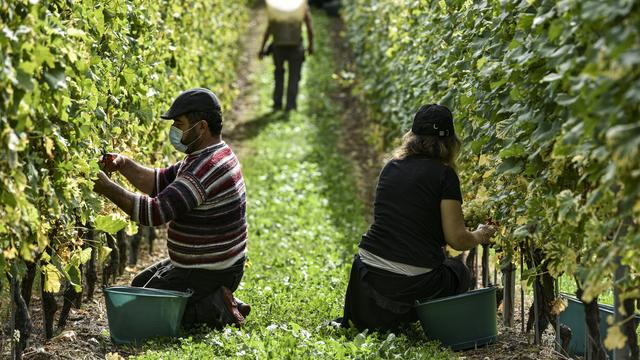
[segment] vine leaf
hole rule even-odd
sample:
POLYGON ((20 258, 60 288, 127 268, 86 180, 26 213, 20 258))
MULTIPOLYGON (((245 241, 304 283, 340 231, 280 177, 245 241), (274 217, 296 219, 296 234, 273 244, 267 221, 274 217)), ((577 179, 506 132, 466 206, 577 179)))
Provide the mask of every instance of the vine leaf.
POLYGON ((106 232, 110 234, 115 234, 126 227, 128 222, 124 218, 118 214, 112 214, 114 213, 106 215, 100 215, 96 217, 95 222, 95 229, 106 232))

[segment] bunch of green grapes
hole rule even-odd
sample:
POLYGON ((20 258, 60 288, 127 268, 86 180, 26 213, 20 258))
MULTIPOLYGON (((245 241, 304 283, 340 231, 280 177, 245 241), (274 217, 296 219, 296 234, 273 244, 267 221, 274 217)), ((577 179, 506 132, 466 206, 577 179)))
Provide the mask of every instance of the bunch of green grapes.
POLYGON ((465 221, 465 225, 469 228, 475 228, 478 224, 485 223, 489 222, 490 216, 490 207, 485 203, 479 200, 474 198, 474 199, 465 200, 463 204, 463 213, 465 221))

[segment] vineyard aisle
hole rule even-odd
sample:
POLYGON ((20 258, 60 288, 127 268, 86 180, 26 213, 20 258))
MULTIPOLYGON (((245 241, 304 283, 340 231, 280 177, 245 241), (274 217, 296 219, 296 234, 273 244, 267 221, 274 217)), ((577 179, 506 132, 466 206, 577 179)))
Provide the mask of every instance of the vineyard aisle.
MULTIPOLYGON (((305 60, 297 110, 288 114, 271 111, 271 94, 273 87, 273 67, 271 59, 257 60, 259 38, 264 27, 264 14, 253 16, 245 41, 239 76, 240 95, 225 120, 224 137, 240 158, 247 187, 249 235, 248 265, 236 296, 253 307, 245 327, 210 331, 204 330, 175 339, 153 340, 139 347, 114 346, 109 339, 102 293, 96 292, 96 301, 84 305, 67 327, 68 331, 42 346, 41 333, 25 354, 25 358, 43 356, 58 358, 96 359, 128 357, 140 359, 200 359, 223 358, 272 359, 342 359, 361 358, 442 359, 502 359, 511 358, 548 359, 550 350, 531 346, 518 334, 503 333, 500 342, 487 349, 455 353, 426 340, 418 324, 400 334, 361 333, 333 328, 328 321, 342 315, 342 305, 352 259, 362 233, 367 230, 370 204, 362 199, 370 197, 380 163, 373 150, 352 148, 366 146, 357 119, 347 119, 358 111, 349 107, 348 89, 339 75, 345 65, 342 41, 336 30, 339 20, 328 18, 318 12, 313 15, 316 38, 316 53, 305 60)), ((118 279, 118 284, 128 284, 135 272, 166 255, 166 244, 158 242, 154 256, 143 255, 137 267, 118 279)), ((40 316, 37 303, 33 305, 35 318, 40 316)))
MULTIPOLYGON (((547 350, 527 345, 526 339, 509 333, 510 340, 486 349, 462 353, 454 353, 426 340, 418 325, 400 334, 364 334, 336 329, 328 325, 328 321, 342 314, 343 299, 352 259, 361 235, 368 226, 368 212, 362 194, 370 195, 370 189, 362 189, 365 175, 372 186, 376 179, 368 172, 356 167, 353 159, 376 155, 366 149, 348 149, 361 144, 343 131, 356 131, 357 121, 346 118, 356 112, 345 99, 348 93, 335 75, 344 70, 342 39, 337 34, 338 21, 314 12, 314 25, 316 32, 316 53, 305 60, 297 112, 271 112, 271 92, 273 88, 273 66, 270 57, 261 61, 246 59, 242 95, 234 106, 232 129, 227 127, 225 138, 240 156, 247 188, 250 232, 249 247, 249 263, 236 296, 253 307, 244 329, 227 328, 222 331, 203 332, 171 342, 157 342, 146 345, 138 359, 207 359, 211 358, 298 359, 402 358, 407 359, 482 359, 525 353, 541 360, 549 356, 547 350)), ((249 56, 256 56, 259 39, 252 38, 247 50, 249 56)), ((262 22, 257 33, 264 29, 262 22)))
POLYGON ((140 359, 178 358, 207 359, 213 357, 279 359, 323 358, 330 359, 400 355, 404 358, 441 359, 451 358, 451 353, 421 339, 417 332, 410 336, 398 335, 363 335, 336 330, 325 323, 340 315, 351 260, 359 238, 367 225, 363 203, 359 197, 348 159, 338 149, 342 108, 331 98, 339 89, 332 75, 337 71, 332 52, 331 20, 319 14, 313 14, 317 34, 316 53, 305 61, 298 111, 288 114, 271 112, 271 93, 273 84, 272 61, 268 59, 248 67, 256 76, 249 75, 254 93, 244 95, 253 109, 242 111, 236 127, 227 131, 226 139, 239 154, 247 187, 250 231, 249 264, 237 296, 252 305, 252 311, 243 330, 227 328, 223 331, 204 332, 175 342, 146 345, 147 352, 139 355, 140 359))

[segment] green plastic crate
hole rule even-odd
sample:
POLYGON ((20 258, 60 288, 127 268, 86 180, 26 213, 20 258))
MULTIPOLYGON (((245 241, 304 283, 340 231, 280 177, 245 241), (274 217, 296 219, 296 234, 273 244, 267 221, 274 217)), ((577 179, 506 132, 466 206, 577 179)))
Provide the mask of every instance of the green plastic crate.
POLYGON ((116 286, 107 288, 103 290, 105 298, 109 328, 112 341, 117 344, 124 344, 139 343, 153 337, 167 336, 171 337, 178 335, 186 303, 192 293, 148 288, 116 286))
POLYGON ((430 339, 439 341, 444 345, 456 350, 468 349, 486 345, 495 341, 497 337, 496 287, 490 287, 471 291, 457 295, 416 304, 415 308, 419 319, 426 335, 430 339))
MULTIPOLYGON (((581 356, 586 353, 586 324, 584 304, 574 296, 561 292, 560 296, 567 300, 567 307, 559 314, 559 322, 569 327, 572 331, 572 336, 568 348, 568 353, 572 356, 576 355, 581 356)), ((606 338, 606 335, 608 330, 607 317, 614 314, 614 310, 613 306, 603 304, 599 304, 599 316, 600 322, 599 326, 602 339, 606 338)), ((613 358, 613 351, 608 351, 609 358, 613 358)), ((635 315, 635 321, 640 321, 640 315, 635 315)), ((557 341, 560 343, 559 335, 556 335, 557 341)))

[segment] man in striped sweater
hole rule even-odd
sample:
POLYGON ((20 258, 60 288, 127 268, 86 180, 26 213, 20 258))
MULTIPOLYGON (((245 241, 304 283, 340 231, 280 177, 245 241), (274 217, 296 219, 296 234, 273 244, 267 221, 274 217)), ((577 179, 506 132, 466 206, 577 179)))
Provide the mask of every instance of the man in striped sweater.
POLYGON ((176 149, 186 154, 182 160, 164 169, 147 168, 122 155, 110 153, 101 164, 106 172, 118 171, 144 194, 133 193, 112 181, 101 171, 93 189, 108 198, 140 224, 150 226, 168 224, 168 259, 159 262, 144 270, 133 279, 132 286, 184 291, 191 289, 194 293, 188 302, 183 321, 186 328, 202 322, 215 327, 230 323, 242 325, 251 307, 238 301, 232 295, 242 278, 246 254, 247 235, 245 186, 239 162, 232 150, 221 138, 222 120, 221 108, 217 97, 208 89, 196 88, 181 93, 161 118, 174 121, 170 133, 170 140, 176 149))

